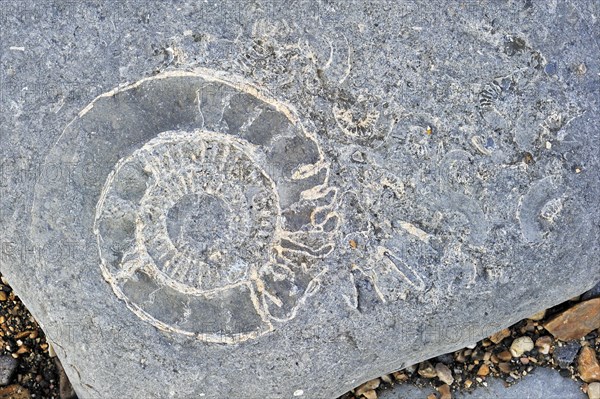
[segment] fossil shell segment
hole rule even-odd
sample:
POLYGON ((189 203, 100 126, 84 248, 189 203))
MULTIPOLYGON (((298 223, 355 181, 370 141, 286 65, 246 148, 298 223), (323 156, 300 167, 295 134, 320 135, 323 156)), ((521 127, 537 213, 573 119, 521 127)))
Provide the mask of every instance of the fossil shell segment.
POLYGON ((282 322, 293 318, 306 297, 317 290, 321 271, 318 260, 333 250, 332 234, 338 224, 330 211, 336 190, 327 186, 329 172, 316 141, 304 129, 291 109, 260 93, 257 88, 234 78, 206 70, 162 74, 110 92, 97 98, 68 126, 46 162, 74 159, 83 166, 70 183, 59 187, 38 186, 40 196, 77 205, 77 193, 85 186, 97 191, 96 204, 79 204, 78 209, 95 209, 94 214, 52 216, 38 205, 34 212, 38 232, 54 231, 61 226, 75 225, 77 217, 93 217, 94 240, 97 244, 102 274, 116 295, 141 319, 165 331, 190 335, 209 342, 233 343, 257 337, 272 330, 274 321, 282 322))

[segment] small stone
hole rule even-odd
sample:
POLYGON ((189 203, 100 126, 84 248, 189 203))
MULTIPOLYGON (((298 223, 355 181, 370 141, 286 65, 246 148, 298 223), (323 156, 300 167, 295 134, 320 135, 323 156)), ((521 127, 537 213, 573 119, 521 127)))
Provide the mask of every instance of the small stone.
POLYGON ((522 357, 521 359, 520 357, 520 362, 524 365, 530 364, 529 363, 530 361, 528 357, 522 357))
POLYGON ((600 365, 596 356, 595 350, 591 347, 587 346, 582 348, 578 358, 578 370, 581 379, 585 382, 595 382, 600 381, 600 365))
POLYGON ((600 399, 600 383, 596 382, 594 382, 590 384, 589 383, 587 392, 589 399, 600 399))
POLYGON ((435 369, 437 376, 440 380, 441 381, 448 385, 452 385, 453 381, 454 383, 454 378, 451 371, 445 364, 441 363, 437 363, 435 367, 435 369))
POLYGON ((393 379, 392 379, 391 375, 384 375, 380 377, 381 381, 382 381, 387 384, 391 384, 393 383, 393 379))
POLYGON ((512 356, 510 352, 506 350, 501 352, 496 355, 499 360, 503 362, 507 362, 511 360, 512 358, 512 356))
POLYGON ((8 297, 7 296, 6 292, 2 291, 0 291, 0 301, 6 301, 8 297))
POLYGON ((489 338, 494 344, 498 344, 499 343, 504 339, 510 336, 511 334, 510 329, 506 328, 495 333, 491 336, 489 338))
POLYGON ((427 399, 437 399, 436 395, 435 394, 431 394, 427 396, 427 399))
POLYGON ((519 357, 525 353, 533 349, 534 348, 534 344, 531 338, 527 336, 523 336, 518 338, 513 341, 510 347, 510 352, 513 357, 519 357))
POLYGON ((539 352, 544 355, 549 354, 553 340, 552 337, 548 336, 541 336, 536 340, 535 345, 537 347, 539 352))
MULTIPOLYGON (((537 321, 542 320, 545 316, 546 310, 542 310, 529 317, 528 319, 535 321, 537 321)), ((550 142, 546 142, 546 147, 547 149, 551 149, 551 144, 550 142)))
POLYGON ((452 399, 450 387, 448 384, 444 384, 439 387, 437 387, 438 393, 439 391, 441 395, 440 399, 452 399))
POLYGON ((408 380, 409 379, 408 375, 402 372, 394 372, 392 375, 395 380, 399 382, 404 382, 408 380))
POLYGON ((464 385, 466 389, 467 387, 467 389, 471 387, 473 383, 473 381, 469 379, 465 380, 464 385))
POLYGON ((363 393, 363 397, 366 399, 377 399, 377 394, 375 390, 370 390, 363 393))
POLYGON ((577 304, 558 315, 543 326, 556 338, 563 341, 568 341, 578 339, 586 335, 593 330, 600 328, 600 298, 595 298, 577 304))
POLYGON ((486 362, 490 361, 492 353, 488 351, 489 352, 485 352, 483 356, 483 361, 486 362))
POLYGON ((479 369, 477 372, 477 375, 481 377, 486 377, 490 372, 489 366, 485 364, 483 364, 479 369))
POLYGON ((578 342, 570 342, 561 346, 557 346, 554 351, 553 356, 560 368, 567 368, 575 359, 581 347, 578 342))
POLYGON ((510 364, 511 363, 503 362, 498 364, 498 367, 502 373, 506 374, 510 374, 512 372, 512 368, 510 364))
POLYGON ((356 396, 364 395, 365 392, 373 390, 379 387, 380 383, 380 378, 375 378, 377 379, 370 380, 356 388, 354 392, 356 396))
POLYGON ((587 71, 587 67, 585 63, 581 63, 577 65, 576 69, 576 73, 579 75, 584 75, 587 71))
POLYGON ((419 365, 418 374, 421 376, 425 378, 435 378, 437 375, 436 371, 430 362, 423 362, 419 365))
POLYGON ((10 381, 12 375, 18 364, 17 360, 12 357, 7 355, 2 355, 4 356, 0 356, 0 385, 7 385, 10 381))

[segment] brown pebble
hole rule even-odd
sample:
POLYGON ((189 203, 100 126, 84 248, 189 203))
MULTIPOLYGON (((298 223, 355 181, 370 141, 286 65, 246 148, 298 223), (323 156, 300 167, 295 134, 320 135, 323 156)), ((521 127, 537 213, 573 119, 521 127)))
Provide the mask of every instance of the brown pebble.
POLYGON ((483 364, 479 369, 477 372, 477 375, 481 377, 485 377, 485 376, 489 375, 490 371, 489 366, 485 364, 483 364))
POLYGON ((491 352, 485 352, 483 356, 484 363, 485 362, 486 362, 490 361, 492 354, 491 352))
POLYGON ((27 346, 23 345, 15 352, 20 355, 29 352, 29 348, 27 346))
POLYGON ((402 372, 395 372, 392 374, 395 380, 399 382, 404 382, 408 380, 409 379, 408 375, 402 372))
POLYGON ((366 399, 377 399, 377 394, 375 390, 370 390, 363 393, 363 397, 366 399))
POLYGON ((466 389, 467 387, 467 389, 471 387, 473 383, 473 381, 469 379, 465 380, 464 385, 466 389))
POLYGON ((380 380, 381 379, 377 378, 366 382, 355 389, 355 395, 360 396, 360 395, 364 395, 365 392, 378 388, 380 384, 380 380))
POLYGON ((529 363, 529 358, 527 357, 522 357, 521 359, 520 357, 520 362, 524 365, 530 364, 529 363))
POLYGON ((444 384, 436 388, 441 395, 440 399, 451 399, 452 397, 450 387, 448 384, 444 384))
POLYGON ((551 348, 553 341, 552 337, 548 336, 541 336, 535 341, 535 345, 540 353, 545 355, 550 353, 551 348))
POLYGON ((504 362, 498 364, 498 367, 502 373, 507 374, 511 373, 512 369, 510 363, 504 362))
POLYGON ((600 328, 600 298, 595 298, 587 301, 581 302, 564 311, 545 324, 544 327, 556 338, 563 341, 568 341, 578 339, 586 335, 593 330, 600 328))
POLYGON ((6 301, 8 298, 6 292, 2 291, 0 291, 0 301, 6 301))
POLYGON ((393 382, 393 380, 391 376, 389 375, 384 375, 380 377, 381 381, 382 381, 387 384, 392 384, 393 382))
POLYGON ((423 362, 419 365, 418 374, 421 376, 425 378, 434 378, 438 375, 437 374, 433 366, 430 362, 426 361, 427 362, 423 362))
POLYGON ((510 336, 511 334, 510 330, 507 328, 504 329, 499 331, 490 336, 489 338, 494 344, 498 344, 499 343, 504 339, 510 336))
POLYGON ((435 394, 431 394, 427 396, 427 399, 437 399, 436 395, 435 394))
POLYGON ((596 356, 596 353, 594 349, 588 346, 582 348, 578 358, 578 370, 581 379, 585 382, 595 382, 600 381, 600 365, 596 356))
POLYGON ((506 350, 501 352, 496 355, 499 360, 503 362, 507 362, 511 360, 512 358, 512 354, 508 351, 506 350))

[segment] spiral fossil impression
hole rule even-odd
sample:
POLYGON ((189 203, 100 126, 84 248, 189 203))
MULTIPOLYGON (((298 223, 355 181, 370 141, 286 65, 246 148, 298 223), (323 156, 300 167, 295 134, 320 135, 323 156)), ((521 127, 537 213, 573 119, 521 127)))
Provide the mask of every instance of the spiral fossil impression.
MULTIPOLYGON (((69 157, 95 167, 92 179, 74 179, 69 187, 41 187, 40 196, 66 201, 86 185, 97 191, 97 204, 79 204, 76 209, 93 208, 93 235, 98 247, 102 273, 116 294, 137 316, 164 331, 191 335, 209 342, 231 343, 255 338, 273 329, 272 321, 285 321, 293 318, 306 297, 318 288, 318 259, 332 251, 330 202, 332 188, 327 187, 328 171, 317 143, 304 129, 290 108, 263 95, 255 87, 211 71, 204 70, 197 72, 181 72, 159 75, 113 91, 96 98, 69 126, 51 153, 49 161, 69 157), (315 219, 315 212, 325 216, 315 219)), ((73 223, 46 213, 42 207, 37 212, 41 230, 54 230, 53 225, 73 223)))

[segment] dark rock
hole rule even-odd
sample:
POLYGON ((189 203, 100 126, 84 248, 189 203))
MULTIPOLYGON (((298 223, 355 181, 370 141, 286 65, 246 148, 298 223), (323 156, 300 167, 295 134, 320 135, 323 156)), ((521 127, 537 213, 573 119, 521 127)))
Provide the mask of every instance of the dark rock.
POLYGON ((581 299, 583 301, 590 300, 588 299, 596 298, 600 297, 600 282, 598 282, 593 288, 589 290, 582 294, 581 299))
POLYGON ((566 368, 573 363, 581 347, 581 345, 577 342, 573 341, 567 343, 562 346, 556 346, 554 351, 553 356, 560 368, 566 368))

